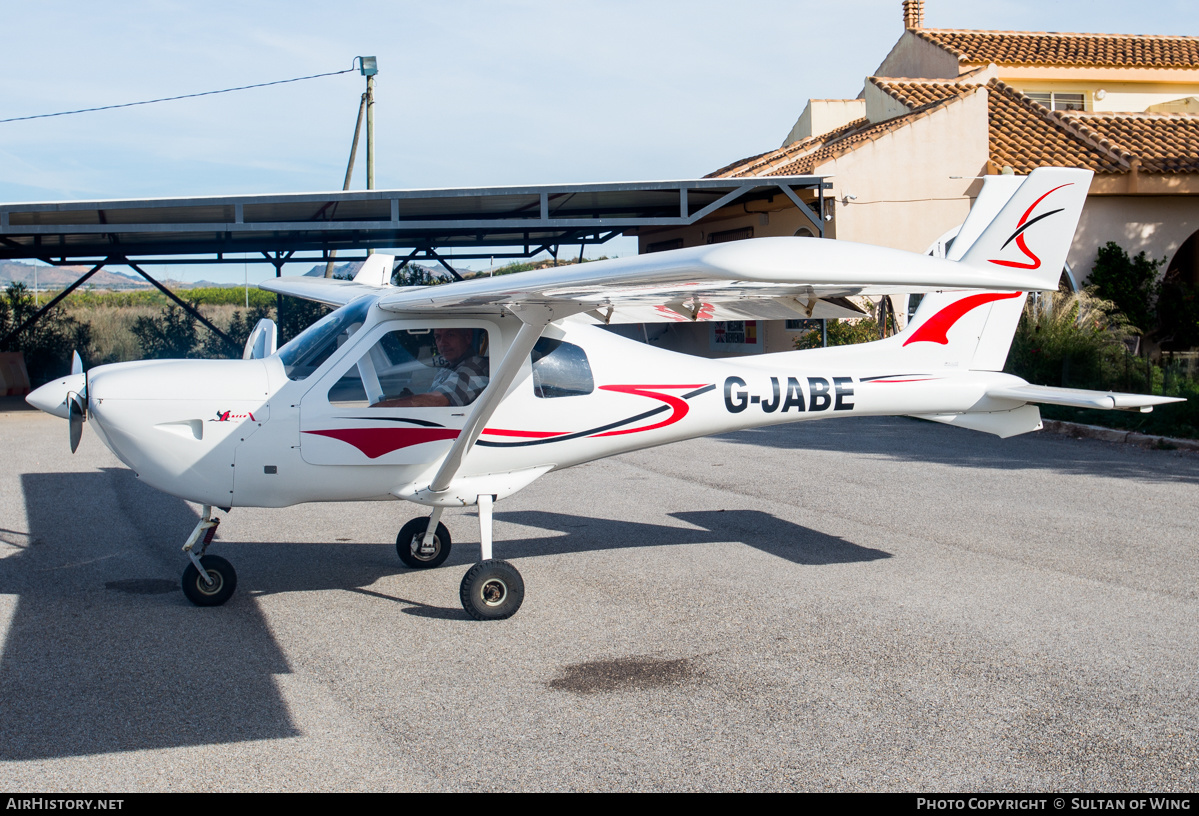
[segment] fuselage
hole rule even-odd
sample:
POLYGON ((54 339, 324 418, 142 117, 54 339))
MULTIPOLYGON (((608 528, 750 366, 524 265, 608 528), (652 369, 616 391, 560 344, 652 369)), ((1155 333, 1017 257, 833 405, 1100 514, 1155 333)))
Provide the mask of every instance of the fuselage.
MULTIPOLYGON (((473 330, 482 357, 496 366, 521 326, 515 318, 412 318, 385 312, 362 301, 343 308, 309 331, 266 359, 149 361, 101 366, 87 373, 87 397, 90 423, 104 443, 144 481, 172 495, 211 506, 284 506, 302 502, 402 498, 431 504, 423 489, 468 420, 473 405, 384 407, 370 395, 375 391, 401 394, 425 388, 436 375, 433 360, 402 354, 396 340, 416 342, 436 328, 473 330)), ((931 365, 897 369, 881 344, 718 359, 699 358, 652 347, 573 319, 550 325, 542 335, 550 351, 529 357, 464 461, 459 478, 501 498, 545 473, 623 452, 701 436, 778 423, 851 416, 1009 410, 1020 404, 986 397, 987 385, 1016 378, 992 372, 937 370, 931 365)))

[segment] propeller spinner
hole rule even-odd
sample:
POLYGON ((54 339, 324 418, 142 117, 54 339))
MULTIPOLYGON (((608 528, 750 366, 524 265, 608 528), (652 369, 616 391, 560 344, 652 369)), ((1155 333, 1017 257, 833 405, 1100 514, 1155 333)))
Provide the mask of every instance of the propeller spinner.
POLYGON ((72 373, 65 377, 49 382, 30 393, 26 398, 28 403, 45 412, 69 420, 70 426, 70 443, 72 452, 76 451, 82 435, 82 427, 87 415, 87 376, 84 371, 80 356, 75 351, 72 362, 72 373))

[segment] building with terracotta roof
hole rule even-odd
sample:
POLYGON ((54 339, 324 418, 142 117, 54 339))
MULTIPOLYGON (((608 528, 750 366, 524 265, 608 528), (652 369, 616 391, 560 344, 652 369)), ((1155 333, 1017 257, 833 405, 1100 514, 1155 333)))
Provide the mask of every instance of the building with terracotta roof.
MULTIPOLYGON (((826 206, 826 236, 923 252, 963 220, 981 186, 978 176, 1002 173, 1024 174, 1041 165, 1090 167, 1097 174, 1068 260, 1077 280, 1084 280, 1101 245, 1114 240, 1128 250, 1167 258, 1170 272, 1199 284, 1199 37, 925 29, 922 0, 903 0, 904 33, 854 100, 811 99, 780 147, 732 163, 710 174, 717 177, 811 174, 829 176, 834 188, 826 206)), ((720 211, 688 230, 643 231, 642 252, 668 239, 686 246, 706 242, 713 233, 761 236, 816 234, 815 226, 780 196, 761 212, 720 211)))

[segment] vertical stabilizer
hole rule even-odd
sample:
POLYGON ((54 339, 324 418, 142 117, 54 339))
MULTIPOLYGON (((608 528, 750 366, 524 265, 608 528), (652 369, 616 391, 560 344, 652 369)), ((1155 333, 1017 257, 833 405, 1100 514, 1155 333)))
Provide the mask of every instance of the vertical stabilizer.
MULTIPOLYGON (((1002 267, 1034 271, 1042 278, 1041 289, 1056 290, 1089 187, 1092 171, 1068 168, 1038 168, 1025 179, 1002 177, 987 181, 947 256, 978 269, 980 283, 987 281, 989 271, 1002 267)), ((928 294, 907 329, 898 336, 905 350, 938 356, 946 365, 974 370, 1002 370, 1027 297, 1026 292, 1000 292, 979 290, 928 294)))
POLYGON ((991 223, 961 257, 961 262, 978 268, 985 277, 987 271, 998 268, 1012 268, 1035 272, 1041 279, 1041 290, 1056 290, 1089 188, 1093 173, 1089 170, 1073 168, 1038 168, 1031 173, 991 223))

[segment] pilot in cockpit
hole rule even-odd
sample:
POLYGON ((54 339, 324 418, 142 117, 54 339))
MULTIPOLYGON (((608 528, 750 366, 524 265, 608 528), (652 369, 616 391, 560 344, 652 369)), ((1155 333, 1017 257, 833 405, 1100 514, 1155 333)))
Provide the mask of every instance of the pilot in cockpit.
POLYGON ((434 338, 438 354, 444 360, 427 392, 386 399, 374 403, 374 407, 419 407, 464 406, 472 403, 485 388, 489 380, 489 360, 475 341, 475 331, 469 328, 443 328, 434 330, 434 338))

